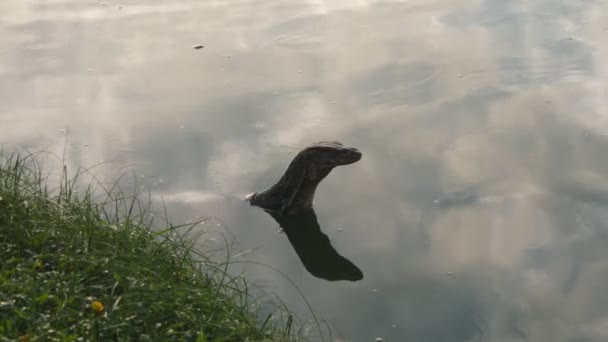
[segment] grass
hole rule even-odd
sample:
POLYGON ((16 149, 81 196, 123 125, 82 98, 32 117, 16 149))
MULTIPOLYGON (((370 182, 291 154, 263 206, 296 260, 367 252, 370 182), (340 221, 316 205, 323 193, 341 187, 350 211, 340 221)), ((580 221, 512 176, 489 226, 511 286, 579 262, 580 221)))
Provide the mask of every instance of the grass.
POLYGON ((303 339, 303 328, 296 329, 292 315, 278 304, 265 315, 260 314, 260 306, 251 298, 246 281, 241 277, 230 276, 227 271, 228 262, 215 262, 197 246, 201 239, 197 222, 184 227, 166 224, 164 229, 152 229, 154 218, 136 195, 127 196, 115 187, 105 188, 98 181, 95 186, 80 187, 77 180, 86 170, 69 179, 64 167, 59 185, 51 187, 47 178, 43 175, 34 155, 23 157, 13 154, 0 157, 0 341, 261 341, 294 341, 303 339))

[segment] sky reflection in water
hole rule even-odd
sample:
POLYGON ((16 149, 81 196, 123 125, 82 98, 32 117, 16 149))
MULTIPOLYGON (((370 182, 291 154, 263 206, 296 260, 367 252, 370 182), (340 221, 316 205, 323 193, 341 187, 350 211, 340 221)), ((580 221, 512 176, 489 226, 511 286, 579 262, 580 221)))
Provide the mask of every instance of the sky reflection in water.
MULTIPOLYGON (((188 1, 158 5, 152 1, 107 2, 57 1, 41 3, 33 0, 0 3, 0 141, 5 147, 26 146, 62 153, 64 141, 68 141, 67 157, 72 164, 89 166, 105 160, 110 162, 97 169, 108 182, 124 172, 133 172, 168 203, 173 221, 185 221, 197 215, 220 217, 244 250, 255 249, 240 258, 272 265, 294 280, 319 314, 345 339, 367 341, 378 335, 395 341, 608 341, 608 306, 604 294, 608 281, 608 153, 608 43, 608 4, 604 1, 566 2, 542 1, 308 1, 291 4, 271 1, 188 1), (366 157, 352 167, 336 169, 318 188, 315 204, 317 216, 336 249, 345 253, 366 275, 361 282, 326 282, 308 274, 271 217, 241 201, 243 194, 273 185, 298 149, 318 140, 337 140, 361 150, 366 157)), ((269 293, 276 293, 305 315, 304 305, 293 288, 277 272, 250 265, 245 273, 269 293)))

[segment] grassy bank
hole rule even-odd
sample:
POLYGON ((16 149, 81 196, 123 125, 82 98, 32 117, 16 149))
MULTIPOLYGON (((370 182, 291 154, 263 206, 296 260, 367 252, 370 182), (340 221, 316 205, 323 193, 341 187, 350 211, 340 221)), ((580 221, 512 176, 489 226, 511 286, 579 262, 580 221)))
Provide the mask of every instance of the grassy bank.
POLYGON ((0 158, 0 341, 110 341, 115 340, 156 341, 282 341, 300 339, 298 332, 293 329, 290 318, 284 320, 281 312, 260 316, 251 302, 246 283, 241 277, 231 277, 226 272, 225 265, 212 261, 196 249, 197 236, 182 232, 188 228, 168 225, 166 229, 152 231, 151 217, 135 196, 125 196, 118 191, 97 185, 95 190, 75 191, 77 181, 63 174, 61 184, 54 187, 48 184, 32 156, 24 158, 13 155, 0 158), (105 191, 98 197, 100 188, 105 191))

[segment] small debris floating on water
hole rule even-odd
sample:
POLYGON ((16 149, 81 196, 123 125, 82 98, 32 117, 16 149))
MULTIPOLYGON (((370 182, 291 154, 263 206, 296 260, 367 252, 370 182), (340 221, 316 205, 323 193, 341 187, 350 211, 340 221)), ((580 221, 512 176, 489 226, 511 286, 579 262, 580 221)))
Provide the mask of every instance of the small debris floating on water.
POLYGON ((338 228, 337 230, 340 232, 344 231, 343 230, 343 228, 338 228))
POLYGON ((59 132, 64 133, 65 131, 65 129, 60 129, 59 132))
POLYGON ((449 276, 452 276, 454 273, 450 271, 449 271, 445 273, 447 274, 445 275, 449 276))
POLYGON ((197 44, 199 45, 193 45, 192 48, 195 49, 201 49, 205 46, 203 45, 197 44))
POLYGON ((373 293, 377 292, 377 289, 372 289, 372 292, 375 292, 373 293))
POLYGON ((93 72, 93 70, 94 69, 90 68, 89 67, 88 72, 93 72))
POLYGON ((282 233, 285 231, 281 228, 280 227, 277 231, 277 233, 281 234, 282 233))
POLYGON ((384 341, 383 338, 379 337, 378 337, 374 340, 377 342, 383 342, 384 341))

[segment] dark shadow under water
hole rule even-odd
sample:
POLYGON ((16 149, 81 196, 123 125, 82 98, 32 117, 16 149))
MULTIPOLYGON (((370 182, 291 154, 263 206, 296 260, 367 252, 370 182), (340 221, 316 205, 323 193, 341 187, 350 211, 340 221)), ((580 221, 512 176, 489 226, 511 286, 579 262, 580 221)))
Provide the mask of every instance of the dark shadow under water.
POLYGON ((287 236, 291 244, 305 267, 313 276, 331 281, 345 280, 356 281, 363 279, 363 274, 361 270, 349 260, 339 254, 332 245, 327 235, 321 231, 316 214, 314 209, 310 208, 289 214, 283 214, 271 211, 267 211, 281 227, 287 236))

